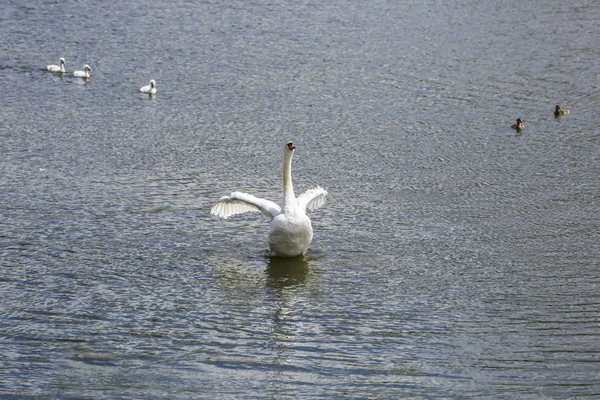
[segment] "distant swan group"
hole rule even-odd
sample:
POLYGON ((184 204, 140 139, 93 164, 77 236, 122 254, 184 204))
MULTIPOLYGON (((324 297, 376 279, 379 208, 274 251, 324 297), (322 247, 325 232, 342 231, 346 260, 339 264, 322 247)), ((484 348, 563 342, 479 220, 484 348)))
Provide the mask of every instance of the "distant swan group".
MULTIPOLYGON (((57 73, 62 75, 66 73, 66 63, 65 58, 60 57, 59 61, 59 65, 47 65, 46 70, 50 72, 57 73)), ((73 72, 73 76, 87 80, 91 77, 92 68, 87 64, 85 64, 82 70, 76 70, 73 72)), ((140 92, 147 94, 151 96, 157 93, 156 84, 155 79, 152 79, 149 85, 144 86, 140 88, 140 92)))

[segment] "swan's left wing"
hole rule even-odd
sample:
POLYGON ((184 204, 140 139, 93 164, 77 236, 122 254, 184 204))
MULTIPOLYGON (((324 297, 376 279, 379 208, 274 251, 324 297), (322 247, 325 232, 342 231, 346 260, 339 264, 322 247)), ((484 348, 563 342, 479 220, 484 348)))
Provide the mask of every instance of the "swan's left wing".
POLYGON ((312 211, 322 206, 325 202, 328 192, 324 189, 320 187, 316 187, 305 192, 297 197, 297 201, 300 208, 306 211, 312 211))
POLYGON ((264 215, 272 219, 276 216, 280 214, 281 210, 279 206, 274 202, 241 192, 234 192, 229 196, 224 196, 211 208, 211 214, 218 216, 225 219, 233 215, 256 211, 260 211, 264 215))

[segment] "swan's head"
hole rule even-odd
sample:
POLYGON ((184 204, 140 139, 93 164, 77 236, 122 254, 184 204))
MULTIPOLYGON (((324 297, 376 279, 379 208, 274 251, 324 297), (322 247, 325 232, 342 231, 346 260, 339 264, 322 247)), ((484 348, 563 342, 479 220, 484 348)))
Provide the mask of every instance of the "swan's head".
POLYGON ((291 141, 287 143, 285 147, 286 151, 293 152, 293 151, 295 148, 295 146, 293 142, 291 141))
POLYGON ((156 83, 154 79, 153 78, 150 82, 151 89, 152 87, 153 89, 156 85, 156 83))
POLYGON ((89 65, 85 64, 87 65, 84 65, 84 70, 88 70, 86 71, 92 72, 92 70, 89 65))
POLYGON ((65 59, 64 58, 60 58, 59 62, 60 62, 61 65, 65 65, 66 63, 65 59))

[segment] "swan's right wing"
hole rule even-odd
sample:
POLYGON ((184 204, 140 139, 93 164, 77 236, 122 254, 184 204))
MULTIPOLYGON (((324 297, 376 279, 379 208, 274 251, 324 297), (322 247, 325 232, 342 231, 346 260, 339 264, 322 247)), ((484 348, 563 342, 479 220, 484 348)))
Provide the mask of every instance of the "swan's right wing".
POLYGON ((318 187, 308 190, 296 198, 300 208, 306 211, 312 211, 322 206, 325 202, 328 192, 324 189, 318 186, 318 187))
POLYGON ((234 192, 229 196, 224 196, 211 208, 211 214, 212 214, 225 219, 233 215, 249 212, 259 211, 264 215, 272 219, 281 213, 280 207, 274 202, 256 197, 255 196, 240 192, 234 192))

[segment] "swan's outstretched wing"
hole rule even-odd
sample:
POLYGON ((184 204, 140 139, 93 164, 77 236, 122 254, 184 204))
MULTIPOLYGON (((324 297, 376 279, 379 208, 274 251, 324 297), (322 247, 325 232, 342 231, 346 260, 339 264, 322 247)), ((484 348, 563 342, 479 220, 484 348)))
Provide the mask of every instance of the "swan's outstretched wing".
POLYGON ((281 210, 279 205, 271 201, 263 199, 241 192, 234 192, 229 196, 224 196, 211 208, 211 214, 218 216, 225 219, 233 215, 256 211, 260 211, 264 215, 272 219, 276 216, 280 214, 281 210))
POLYGON ((312 211, 322 206, 325 202, 327 194, 326 190, 320 187, 316 187, 305 192, 297 197, 297 201, 300 208, 306 211, 312 211))

